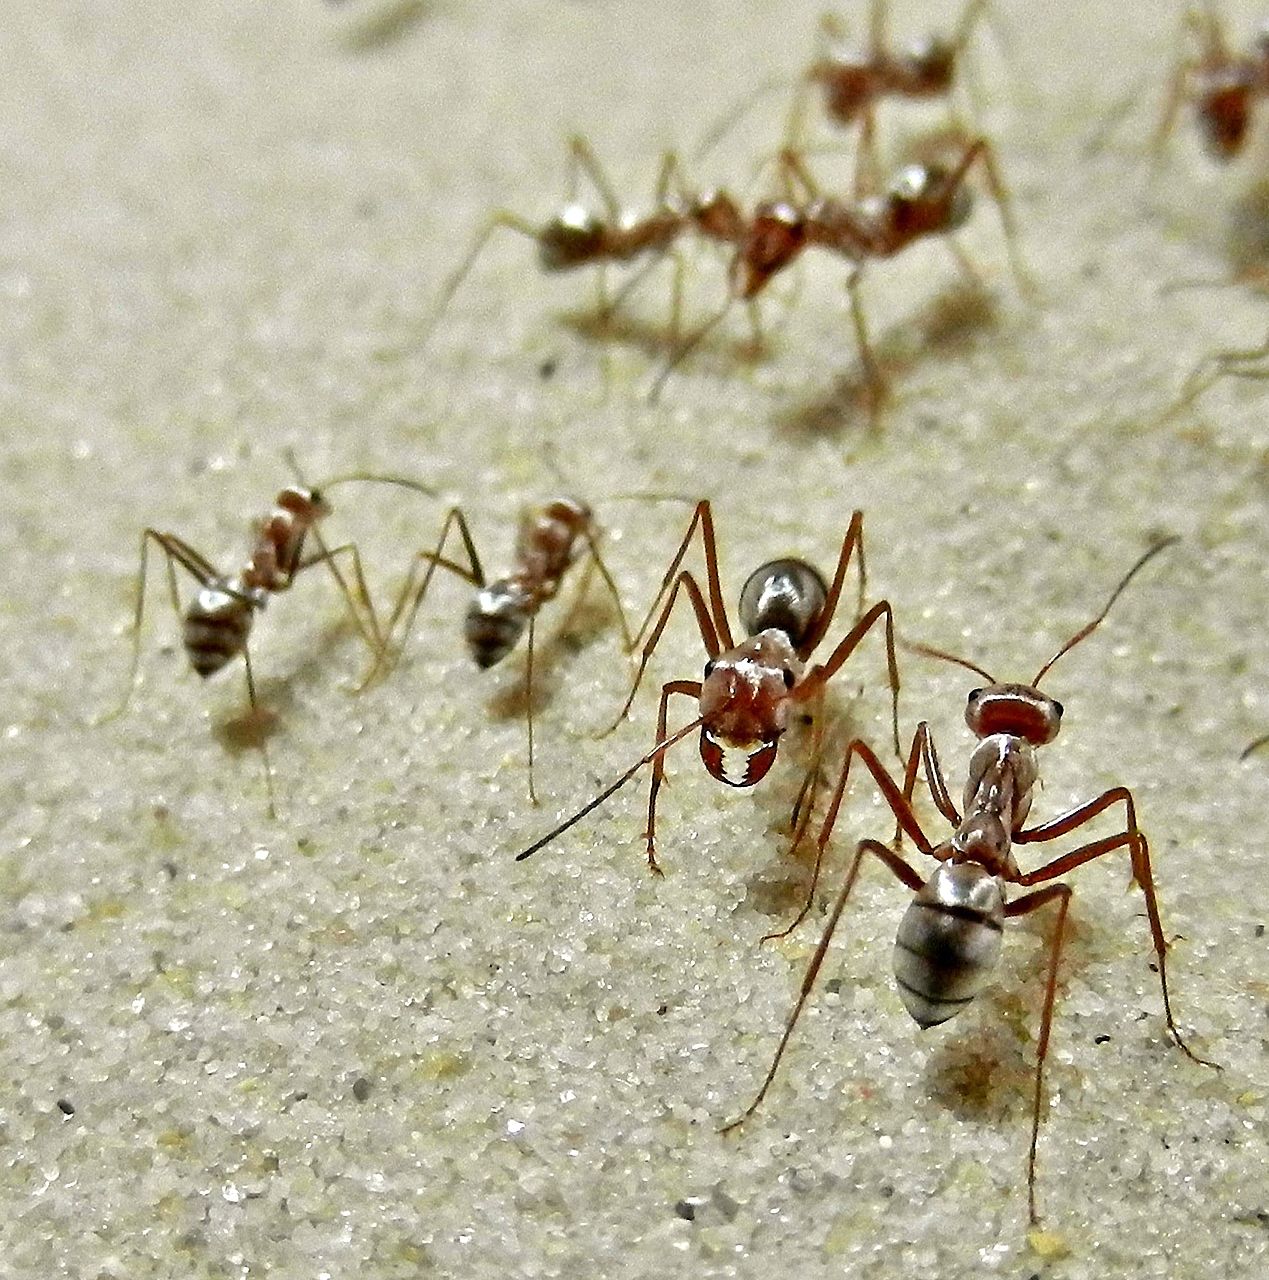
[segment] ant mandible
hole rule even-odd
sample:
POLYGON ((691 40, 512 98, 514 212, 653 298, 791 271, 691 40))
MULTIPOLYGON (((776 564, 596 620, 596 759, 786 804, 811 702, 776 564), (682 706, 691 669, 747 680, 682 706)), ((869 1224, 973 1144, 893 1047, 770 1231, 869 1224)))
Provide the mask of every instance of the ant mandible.
POLYGON ((753 1101, 723 1132, 736 1129, 757 1110, 773 1081, 793 1031, 815 983, 866 853, 872 854, 915 895, 899 925, 894 954, 895 975, 904 1006, 923 1029, 955 1017, 986 986, 1001 952, 1003 921, 1053 904, 1056 908, 1038 1039, 1028 1163, 1029 1214, 1033 1224, 1039 1222, 1035 1182, 1044 1067, 1049 1045, 1064 927, 1072 893, 1070 885, 1050 882, 1095 859, 1124 848, 1130 855, 1133 882, 1142 889, 1159 974, 1166 1025, 1173 1040, 1192 1061, 1216 1067, 1190 1049, 1174 1022, 1166 971, 1167 941, 1162 927, 1147 838, 1138 825, 1132 792, 1118 785, 1048 821, 1025 826, 1040 773, 1034 752, 1057 738, 1064 708, 1038 686, 1059 659, 1096 629, 1132 578, 1175 537, 1148 550, 1120 581, 1102 611, 1068 640, 1027 685, 1005 684, 971 662, 923 645, 910 649, 969 668, 989 682, 970 693, 964 718, 978 741, 969 761, 961 815, 952 799, 926 722, 914 734, 901 786, 894 780, 865 741, 851 740, 817 840, 821 854, 834 829, 855 757, 864 764, 899 825, 893 848, 869 837, 859 841, 767 1073, 753 1101), (1123 831, 1082 845, 1027 873, 1018 868, 1012 846, 1050 841, 1076 831, 1113 806, 1124 805, 1123 831), (955 830, 937 844, 928 837, 911 804, 919 769, 923 769, 936 808, 955 830), (898 847, 903 832, 939 864, 928 880, 902 856, 898 847), (1008 902, 1004 889, 1010 885, 1031 891, 1008 902))
MULTIPOLYGON (((825 687, 876 623, 884 623, 892 708, 892 728, 897 751, 899 681, 891 606, 884 600, 863 611, 866 572, 862 536, 862 512, 852 514, 830 585, 808 562, 786 558, 762 564, 747 580, 740 595, 739 618, 748 638, 736 643, 723 600, 710 501, 698 502, 687 530, 634 642, 648 635, 632 687, 613 727, 628 713, 647 666, 682 590, 690 601, 708 658, 702 680, 673 680, 662 685, 654 748, 567 820, 515 856, 517 861, 527 858, 571 828, 633 778, 644 766, 653 765, 645 836, 648 870, 661 875, 655 848, 656 800, 665 775, 665 755, 673 745, 700 729, 699 753, 709 775, 729 786, 743 788, 757 784, 771 768, 795 707, 818 701, 825 687), (836 612, 850 561, 859 553, 859 618, 822 664, 805 665, 824 638, 836 612), (677 694, 697 699, 699 716, 673 733, 667 733, 669 699, 677 694), (705 560, 707 588, 703 591, 691 572, 679 568, 699 528, 705 560)), ((806 783, 798 805, 810 812, 806 783)))

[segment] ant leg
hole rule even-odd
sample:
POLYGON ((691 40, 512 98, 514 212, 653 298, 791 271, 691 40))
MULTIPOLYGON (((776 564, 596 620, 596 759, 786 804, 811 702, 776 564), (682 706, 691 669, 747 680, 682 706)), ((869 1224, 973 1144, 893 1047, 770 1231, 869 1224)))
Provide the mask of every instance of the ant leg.
MULTIPOLYGON (((591 565, 597 571, 616 608, 623 639, 623 647, 627 653, 633 650, 635 641, 631 634, 622 600, 614 578, 599 549, 598 537, 588 529, 584 535, 590 554, 587 573, 591 565)), ((579 590, 579 600, 584 593, 579 590)))
POLYGON ((589 141, 581 134, 573 134, 569 140, 568 174, 567 181, 570 201, 577 198, 578 177, 580 173, 587 177, 600 197, 610 221, 615 222, 621 217, 621 206, 607 173, 589 141))
POLYGON ((690 572, 684 570, 677 578, 658 622, 645 645, 630 691, 618 715, 600 736, 605 736, 614 731, 628 713, 641 682, 651 656, 669 620, 680 586, 685 589, 694 609, 702 641, 710 659, 716 659, 722 651, 700 589, 690 572))
POLYGON ((199 553, 178 537, 147 527, 142 532, 136 585, 129 671, 121 700, 115 707, 91 720, 90 724, 94 727, 118 718, 127 708, 135 691, 139 670, 149 543, 154 541, 164 553, 169 591, 174 614, 179 618, 183 611, 174 567, 179 565, 201 586, 205 586, 218 577, 216 569, 199 553))
MULTIPOLYGON (((661 751, 655 756, 649 793, 647 826, 645 832, 647 862, 649 871, 658 876, 663 875, 655 854, 655 827, 657 795, 665 780, 665 752, 661 751)), ((668 702, 670 697, 677 694, 699 698, 701 690, 701 682, 684 680, 667 682, 662 688, 657 724, 656 742, 663 743, 666 739, 668 702)))
MULTIPOLYGON (((268 749, 267 734, 263 725, 258 724, 260 731, 260 749, 265 778, 269 819, 277 821, 278 815, 276 802, 272 767, 268 749)), ((248 698, 253 720, 259 722, 261 713, 248 647, 244 647, 243 652, 248 698)))
POLYGON ((862 264, 852 268, 846 282, 850 307, 852 325, 868 391, 869 414, 875 425, 879 415, 881 406, 888 396, 888 388, 870 343, 859 287, 864 270, 862 264))
POLYGON ((501 229, 509 229, 540 243, 541 235, 539 229, 526 219, 508 210, 500 209, 490 215, 474 237, 468 251, 456 269, 444 282, 431 316, 423 330, 423 342, 429 341, 450 302, 495 232, 501 229))
POLYGON ((317 553, 301 561, 295 570, 296 574, 318 564, 325 564, 329 569, 346 603, 349 615, 358 633, 371 650, 376 661, 383 655, 384 637, 373 602, 370 596, 358 547, 352 542, 331 549, 324 544, 316 528, 312 533, 319 546, 317 553), (354 586, 350 587, 338 565, 337 558, 345 555, 350 558, 354 586), (358 604, 365 610, 365 619, 358 611, 358 604))
POLYGON ((1186 377, 1176 399, 1166 412, 1162 420, 1166 420, 1191 404, 1201 395, 1224 376, 1244 377, 1258 380, 1269 379, 1269 364, 1264 368, 1255 368, 1256 363, 1269 358, 1269 337, 1257 348, 1213 353, 1203 357, 1186 377))
POLYGON ((535 806, 540 804, 534 788, 534 648, 536 614, 531 614, 528 621, 527 651, 526 660, 526 690, 528 757, 528 784, 530 801, 535 806))
POLYGON ((397 662, 437 566, 442 567, 478 588, 485 586, 485 578, 466 519, 459 507, 453 507, 447 512, 435 551, 416 553, 384 630, 382 658, 374 664, 363 683, 370 683, 386 663, 388 671, 397 662), (469 567, 465 569, 442 554, 451 529, 456 528, 463 543, 469 567), (396 656, 391 655, 398 622, 402 623, 399 640, 395 640, 396 656), (425 564, 426 568, 416 586, 416 576, 420 566, 425 564))
POLYGON ((1113 804, 1122 801, 1126 806, 1125 830, 1116 835, 1093 841, 1017 878, 1016 883, 1025 888, 1052 880, 1086 863, 1121 848, 1128 848, 1131 860, 1133 880, 1143 891, 1150 931, 1157 961, 1167 1028, 1177 1046, 1193 1061, 1219 1069, 1217 1064, 1201 1057, 1191 1050, 1177 1028, 1172 1010, 1166 972, 1166 955, 1169 945, 1163 932, 1147 839, 1137 825, 1131 794, 1125 788, 1113 788, 1093 801, 1029 831, 1019 832, 1014 838, 1018 844, 1055 838, 1081 826, 1113 804))
POLYGON ((1240 762, 1246 760, 1263 747, 1269 744, 1269 734, 1256 738, 1244 748, 1239 757, 1240 762))
POLYGON ((870 101, 862 108, 855 166, 853 195, 856 202, 881 190, 881 174, 876 152, 875 107, 870 101))
POLYGON ((859 842, 820 940, 804 973, 798 994, 768 1071, 754 1099, 740 1116, 723 1127, 719 1132, 728 1133, 740 1127, 761 1105, 774 1079, 797 1022, 812 990, 847 901, 856 881, 864 853, 873 853, 897 878, 914 891, 920 888, 923 882, 919 874, 897 854, 875 840, 865 839, 859 842))
MULTIPOLYGON (((953 802, 941 769, 928 724, 922 721, 918 726, 913 738, 906 766, 903 793, 904 799, 911 805, 914 794, 919 765, 923 765, 927 782, 935 805, 953 827, 959 827, 962 819, 953 802)), ((893 843, 896 848, 901 847, 903 831, 902 826, 897 824, 893 843)))
POLYGON ((1005 915, 1010 918, 1030 913, 1055 900, 1058 904, 1052 939, 1049 949, 1049 961, 1038 1041, 1033 1096, 1032 1120, 1028 1161, 1028 1189, 1030 1222, 1034 1226, 1039 1224, 1036 1195, 1036 1177, 1037 1149, 1043 1091, 1043 1075, 1050 1039, 1055 1002, 1060 953, 1064 940, 1064 928, 1072 893, 1069 885, 1059 884, 1042 889, 1007 904, 1005 915))
POLYGON ((635 647, 643 637, 659 605, 689 549, 693 533, 700 528, 713 625, 724 649, 733 648, 734 644, 722 595, 711 503, 707 498, 696 503, 686 532, 676 553, 664 574, 663 579, 645 618, 635 633, 631 648, 635 647))
POLYGON ((793 690, 790 696, 800 701, 814 694, 834 676, 868 632, 878 620, 884 618, 885 637, 889 679, 892 696, 892 735, 896 756, 902 756, 898 726, 898 706, 900 682, 895 645, 892 609, 888 601, 882 600, 866 612, 838 644, 825 662, 814 667, 793 690))
POLYGON ((980 137, 970 145, 960 163, 949 177, 949 188, 953 191, 976 160, 981 163, 991 197, 997 208, 1011 270, 1020 295, 1027 300, 1034 300, 1039 292, 1018 247, 1019 235, 1013 211, 1012 199, 1003 178, 994 148, 989 141, 980 137))
POLYGON ((683 361, 726 316, 730 310, 734 297, 730 295, 722 307, 706 320, 680 345, 670 355, 649 388, 647 399, 651 405, 659 401, 661 393, 671 374, 683 361))
POLYGON ((866 563, 862 530, 863 512, 857 510, 852 513, 843 539, 834 573, 820 615, 799 649, 799 656, 805 660, 822 640, 836 612, 851 558, 857 552, 859 575, 859 583, 856 618, 862 617, 866 585, 866 563))

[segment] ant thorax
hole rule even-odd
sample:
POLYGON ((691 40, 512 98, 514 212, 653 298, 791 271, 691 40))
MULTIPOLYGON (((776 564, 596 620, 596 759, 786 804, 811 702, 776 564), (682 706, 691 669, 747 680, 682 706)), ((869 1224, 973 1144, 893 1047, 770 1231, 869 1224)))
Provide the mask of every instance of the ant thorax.
POLYGON ((701 757, 711 775, 730 786, 745 787, 758 783, 774 762, 779 739, 788 726, 789 694, 803 673, 804 665, 787 633, 774 627, 763 631, 707 663, 699 700, 702 728, 700 744, 701 757))

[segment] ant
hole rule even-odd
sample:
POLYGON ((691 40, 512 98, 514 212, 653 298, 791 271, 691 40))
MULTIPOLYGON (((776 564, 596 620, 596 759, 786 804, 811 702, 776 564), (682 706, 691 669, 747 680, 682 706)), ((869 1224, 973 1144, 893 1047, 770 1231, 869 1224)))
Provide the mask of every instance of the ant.
MULTIPOLYGON (((624 286, 616 299, 609 301, 602 268, 611 263, 625 265, 650 256, 649 268, 674 249, 681 237, 692 231, 707 239, 734 245, 743 232, 743 219, 735 200, 724 191, 714 190, 695 195, 688 193, 677 154, 669 151, 662 158, 651 210, 643 214, 624 209, 590 144, 578 135, 569 139, 569 202, 552 218, 539 226, 508 209, 495 210, 478 232, 466 256, 442 287, 429 329, 430 334, 495 231, 508 229, 537 242, 539 269, 555 274, 598 265, 599 315, 606 320, 643 276, 642 270, 624 286), (603 208, 599 214, 576 200, 578 175, 584 174, 599 194, 603 208)), ((681 261, 676 256, 671 331, 677 338, 682 291, 681 261)))
MULTIPOLYGON (((192 669, 204 680, 225 668, 237 655, 243 658, 249 705, 253 718, 260 712, 248 641, 257 614, 265 608, 270 596, 289 590, 298 574, 318 564, 326 564, 340 590, 357 633, 374 653, 382 652, 384 640, 368 591, 357 546, 351 542, 330 549, 322 539, 318 524, 333 512, 325 494, 333 487, 352 482, 394 484, 434 497, 434 490, 406 478, 358 471, 336 476, 315 487, 306 485, 288 454, 298 482, 279 490, 271 513, 254 523, 251 549, 243 566, 236 573, 223 573, 181 536, 147 526, 142 532, 132 633, 132 653, 126 691, 118 706, 95 721, 102 724, 121 715, 129 705, 138 681, 149 549, 152 542, 165 556, 170 597, 175 614, 182 619, 182 642, 192 669), (181 604, 176 569, 184 570, 196 583, 199 589, 187 607, 181 604), (356 594, 338 564, 341 555, 349 558, 356 594), (318 551, 305 555, 305 544, 311 536, 318 551)), ((278 816, 266 739, 260 739, 270 818, 278 816)))
POLYGON ((1210 155, 1224 163, 1234 158, 1244 146, 1255 100, 1269 95, 1269 23, 1262 24, 1246 53, 1236 54, 1228 46, 1214 3, 1206 0, 1200 13, 1188 7, 1182 17, 1181 41, 1191 32, 1201 44, 1197 53, 1189 57, 1178 53, 1160 121, 1153 140, 1154 153, 1159 156, 1173 128, 1182 102, 1188 100, 1193 104, 1201 137, 1210 155))
POLYGON ((722 1132, 736 1129, 757 1110, 768 1090, 816 980, 866 853, 871 853, 915 895, 898 928, 894 958, 895 975, 904 1006, 923 1029, 955 1017, 986 985, 1001 951, 1003 922, 1053 904, 1056 911, 1037 1046, 1028 1170, 1029 1220, 1038 1224, 1035 1181, 1044 1066, 1049 1044, 1064 927, 1072 891, 1067 883, 1049 883, 1088 862, 1122 848, 1129 852, 1133 881, 1143 892, 1161 987, 1166 1024, 1172 1039, 1192 1061, 1216 1067, 1190 1049, 1174 1024, 1165 969, 1168 944, 1162 927, 1146 835, 1139 829, 1132 792, 1118 785, 1050 820, 1025 826, 1039 774, 1035 751, 1057 738, 1064 708, 1038 686, 1059 659, 1096 629, 1133 577, 1175 538, 1169 538, 1146 551, 1121 580, 1101 612, 1067 641, 1027 685, 1001 683, 981 667, 943 651, 912 645, 914 651, 964 666, 989 682, 970 693, 964 717, 978 742, 969 760, 962 817, 950 795, 927 724, 922 721, 914 734, 901 786, 886 770, 870 747, 858 738, 851 741, 818 838, 821 855, 836 823, 854 757, 864 764, 899 824, 893 848, 869 838, 859 840, 822 936, 809 963, 770 1068, 750 1106, 722 1132), (1048 841, 1069 834, 1118 803, 1124 805, 1124 829, 1060 855, 1035 870, 1023 873, 1015 862, 1013 846, 1048 841), (919 770, 922 766, 935 806, 955 831, 937 844, 928 837, 911 803, 919 770), (939 864, 928 880, 898 852, 903 832, 939 864), (1008 902, 1006 885, 1032 890, 1008 902))
POLYGON ((1016 232, 1006 190, 990 142, 979 137, 968 143, 955 165, 911 164, 900 169, 883 193, 851 201, 823 194, 797 153, 786 149, 780 163, 791 193, 784 199, 761 203, 747 223, 729 268, 729 296, 723 307, 701 325, 671 356, 652 387, 651 398, 655 399, 672 371, 724 317, 737 299, 755 308, 758 295, 808 248, 820 247, 846 259, 852 266, 846 281, 854 330, 874 410, 885 396, 885 383, 869 340, 858 287, 868 261, 894 257, 917 241, 930 236, 949 234, 964 226, 973 210, 973 194, 965 179, 975 165, 981 166, 1000 216, 1011 266, 1020 288, 1027 288, 1027 274, 1016 249, 1016 232), (794 181, 803 189, 800 199, 790 190, 794 181))
POLYGON ((592 571, 597 570, 617 609, 626 650, 634 648, 617 586, 598 548, 601 530, 590 507, 577 497, 558 497, 522 513, 511 570, 494 581, 487 580, 463 510, 453 506, 447 514, 435 550, 416 553, 388 621, 382 645, 366 683, 396 663, 438 566, 447 570, 477 588, 464 617, 464 641, 473 660, 482 671, 498 664, 509 654, 527 629, 526 683, 529 789, 531 803, 538 804, 534 783, 533 683, 536 616, 544 604, 556 597, 566 573, 583 554, 587 557, 576 599, 579 603, 586 595, 592 571), (444 554, 452 530, 462 541, 466 566, 444 554))
MULTIPOLYGON (((895 745, 897 750, 899 681, 891 606, 884 600, 863 611, 866 576, 861 511, 851 515, 830 586, 816 568, 802 560, 786 558, 765 563, 751 574, 741 590, 738 613, 746 638, 737 644, 723 602, 711 505, 707 498, 697 503, 686 533, 631 647, 647 635, 631 690, 611 728, 627 715, 653 652, 666 627, 681 589, 691 602, 707 657, 702 680, 673 680, 662 685, 654 748, 572 816, 515 856, 522 861, 560 836, 624 786, 646 765, 652 765, 645 836, 647 865, 652 874, 662 875, 655 851, 656 801, 665 776, 665 755, 673 745, 700 729, 699 754, 710 776, 736 789, 755 785, 769 772, 795 707, 818 703, 826 686, 877 622, 884 621, 895 745), (807 669, 807 662, 824 637, 837 610, 848 567, 857 552, 859 577, 859 618, 825 661, 807 669), (668 703, 675 694, 697 699, 699 715, 683 727, 667 735, 668 703), (707 587, 703 592, 692 572, 679 569, 699 528, 705 561, 707 587)), ((814 765, 797 804, 801 809, 814 785, 814 765)))
MULTIPOLYGON (((874 178, 877 171, 875 151, 875 116, 878 105, 887 98, 918 101, 950 97, 956 83, 961 59, 987 6, 987 0, 969 0, 952 35, 927 35, 895 50, 888 40, 888 6, 885 0, 870 0, 867 47, 862 50, 845 46, 846 24, 830 13, 819 18, 811 63, 796 77, 797 86, 785 133, 787 149, 801 146, 807 89, 818 88, 823 92, 825 113, 833 123, 846 127, 860 125, 856 188, 862 189, 865 173, 874 178)), ((711 149, 766 95, 789 84, 787 76, 763 83, 707 135, 701 150, 711 149)))

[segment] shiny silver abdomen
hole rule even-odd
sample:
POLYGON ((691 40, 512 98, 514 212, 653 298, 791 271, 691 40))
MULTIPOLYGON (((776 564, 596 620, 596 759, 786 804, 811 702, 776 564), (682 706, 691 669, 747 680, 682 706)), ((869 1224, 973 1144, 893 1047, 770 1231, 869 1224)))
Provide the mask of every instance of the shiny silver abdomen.
POLYGON ((192 667, 204 679, 219 671, 245 649, 257 609, 263 608, 265 600, 264 592, 244 590, 236 580, 227 581, 213 581, 200 589, 186 612, 183 622, 183 642, 192 667))
POLYGON ((1001 881, 976 864, 943 862, 913 899, 899 925, 894 954, 894 970, 904 1004, 913 1018, 924 1028, 949 1020, 976 996, 987 983, 1000 955, 1005 903, 1001 881))
POLYGON ((464 637, 472 658, 480 668, 486 669, 502 661, 511 651, 526 627, 530 612, 524 594, 503 579, 480 588, 475 594, 464 618, 464 637))
POLYGON ((797 559, 787 558, 765 563, 751 574, 740 593, 739 618, 749 637, 771 629, 783 631, 796 647, 800 646, 823 611, 828 590, 821 575, 812 565, 797 559))

